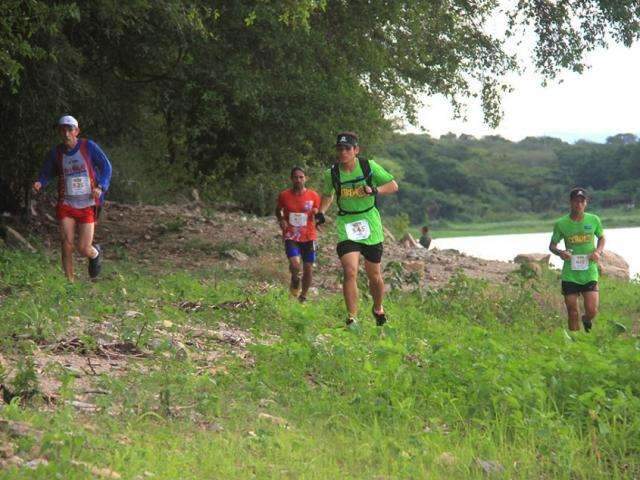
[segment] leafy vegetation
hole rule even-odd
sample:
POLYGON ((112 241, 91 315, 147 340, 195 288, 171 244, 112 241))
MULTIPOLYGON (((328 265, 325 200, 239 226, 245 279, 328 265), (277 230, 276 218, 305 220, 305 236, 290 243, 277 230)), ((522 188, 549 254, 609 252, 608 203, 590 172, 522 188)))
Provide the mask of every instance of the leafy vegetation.
MULTIPOLYGON (((480 220, 476 222, 452 222, 444 220, 437 220, 431 223, 437 226, 431 233, 434 238, 504 234, 523 233, 548 232, 552 230, 553 224, 563 210, 559 210, 552 213, 543 214, 539 216, 525 213, 517 220, 512 220, 489 222, 480 220)), ((640 215, 637 208, 631 209, 597 209, 594 213, 598 214, 607 228, 640 226, 640 215)), ((419 235, 420 229, 416 226, 409 230, 414 236, 419 235)))
MULTIPOLYGON (((640 304, 637 284, 605 280, 602 286, 602 311, 591 334, 565 332, 564 314, 558 309, 557 272, 532 281, 514 275, 511 287, 495 286, 458 276, 442 291, 391 292, 387 306, 392 324, 380 331, 364 313, 360 329, 348 332, 341 325, 343 307, 340 295, 332 295, 301 305, 288 299, 285 287, 254 283, 239 270, 153 274, 124 263, 108 264, 101 283, 64 284, 54 261, 42 256, 0 250, 0 291, 12 293, 1 298, 0 323, 1 352, 4 358, 30 357, 36 348, 64 338, 68 331, 87 330, 110 323, 122 342, 132 340, 149 353, 124 375, 97 375, 96 412, 79 414, 72 404, 74 377, 62 371, 61 401, 44 411, 36 395, 25 401, 17 399, 0 409, 2 421, 22 421, 43 432, 42 438, 28 436, 13 440, 18 454, 49 459, 34 470, 18 466, 0 472, 0 478, 90 478, 96 471, 118 473, 124 478, 308 478, 484 478, 487 470, 511 478, 632 478, 639 475, 640 341, 637 333, 640 304), (249 333, 256 341, 247 345, 248 358, 224 350, 225 355, 202 363, 198 356, 203 343, 176 344, 184 329, 213 329, 220 321, 249 333)), ((399 278, 403 273, 392 266, 389 273, 399 278)))
POLYGON ((64 112, 77 116, 84 134, 97 140, 111 156, 120 177, 114 179, 112 199, 147 200, 153 193, 176 194, 164 181, 178 171, 179 181, 187 186, 207 185, 213 198, 239 201, 243 207, 262 214, 276 175, 287 172, 293 163, 321 166, 330 155, 335 132, 342 129, 357 130, 368 144, 385 137, 401 115, 412 122, 421 94, 443 94, 459 109, 468 100, 478 98, 490 124, 500 119, 500 95, 507 89, 506 78, 518 66, 503 37, 520 37, 530 31, 537 41, 533 54, 541 74, 550 78, 560 69, 582 70, 584 53, 611 39, 629 46, 640 34, 637 1, 574 0, 557 3, 523 0, 504 11, 495 0, 380 2, 325 0, 292 0, 288 2, 147 0, 117 4, 104 0, 58 2, 5 0, 0 4, 0 120, 5 133, 0 140, 0 210, 18 210, 27 206, 29 186, 47 149, 57 140, 50 124, 64 112), (143 166, 140 170, 154 172, 137 185, 119 165, 132 157, 143 166), (499 24, 496 18, 506 19, 506 32, 486 33, 485 23, 499 24))
MULTIPOLYGON (((452 221, 458 224, 458 229, 478 230, 473 224, 504 222, 507 230, 511 227, 526 229, 530 226, 547 224, 568 208, 568 191, 577 185, 587 188, 592 197, 589 207, 611 220, 608 226, 638 223, 638 211, 635 206, 640 202, 640 181, 637 174, 640 167, 640 143, 635 135, 623 134, 610 137, 606 144, 596 144, 582 141, 575 144, 569 144, 553 137, 527 138, 519 142, 514 142, 498 137, 475 138, 467 135, 458 136, 451 134, 436 140, 426 135, 397 135, 383 145, 371 148, 393 173, 398 172, 402 179, 402 187, 396 196, 383 199, 382 209, 389 215, 408 214, 413 225, 434 221, 445 230, 452 221)), ((491 225, 479 226, 480 230, 492 230, 491 225)))

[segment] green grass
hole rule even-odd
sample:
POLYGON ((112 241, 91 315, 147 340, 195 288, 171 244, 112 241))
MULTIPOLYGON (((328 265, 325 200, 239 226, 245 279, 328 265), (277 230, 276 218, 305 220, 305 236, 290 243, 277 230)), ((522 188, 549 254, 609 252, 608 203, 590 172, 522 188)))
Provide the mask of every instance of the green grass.
MULTIPOLYGON (((524 233, 551 232, 555 220, 564 213, 559 211, 556 216, 523 214, 520 218, 501 221, 459 222, 434 222, 430 229, 430 234, 435 238, 490 235, 524 233)), ((640 209, 618 209, 588 210, 601 217, 605 228, 640 226, 640 209)), ((420 225, 411 229, 412 236, 420 236, 420 225)))
MULTIPOLYGON (((497 462, 503 469, 502 478, 631 478, 640 476, 640 340, 629 333, 640 314, 640 285, 603 281, 601 314, 591 334, 567 334, 563 317, 557 310, 557 279, 552 271, 532 285, 514 277, 514 289, 499 288, 459 276, 439 292, 391 293, 386 304, 392 322, 383 331, 364 312, 359 330, 342 329, 343 306, 341 296, 332 295, 301 305, 290 300, 282 286, 264 289, 239 273, 208 271, 151 275, 123 264, 106 264, 104 278, 98 283, 65 284, 56 262, 44 257, 0 250, 0 292, 10 292, 0 307, 1 354, 29 356, 35 345, 53 341, 81 317, 86 334, 106 320, 115 324, 121 339, 133 341, 153 352, 145 361, 147 371, 98 378, 99 387, 110 393, 95 400, 105 411, 93 415, 81 414, 61 401, 53 412, 44 410, 41 401, 14 402, 0 410, 0 418, 27 422, 45 433, 39 443, 32 438, 12 439, 21 455, 36 451, 50 463, 35 470, 20 468, 0 471, 0 478, 94 478, 87 465, 114 470, 124 478, 183 479, 222 478, 486 478, 477 459, 497 462), (212 370, 221 363, 196 361, 197 347, 188 346, 192 354, 183 357, 167 343, 153 348, 153 338, 164 324, 169 336, 185 325, 214 328, 220 321, 249 331, 257 338, 271 341, 249 345, 250 363, 228 352, 224 372, 212 370), (251 300, 243 308, 207 308, 231 300, 251 300), (184 300, 206 307, 189 312, 179 306, 184 300), (285 419, 286 425, 277 424, 259 413, 285 419), (127 310, 142 314, 129 319, 127 310)), ((68 387, 60 394, 71 399, 72 376, 61 374, 68 387)))

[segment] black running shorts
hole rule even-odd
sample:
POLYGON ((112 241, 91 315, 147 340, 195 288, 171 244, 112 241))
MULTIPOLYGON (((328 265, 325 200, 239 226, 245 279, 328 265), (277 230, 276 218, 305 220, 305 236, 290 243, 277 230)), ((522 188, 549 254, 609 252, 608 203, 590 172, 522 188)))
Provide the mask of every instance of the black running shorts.
POLYGON ((599 291, 598 285, 598 281, 592 281, 585 284, 580 284, 572 282, 566 281, 562 281, 562 294, 564 295, 579 294, 585 292, 595 292, 599 291))
POLYGON ((366 260, 372 263, 380 263, 383 252, 383 244, 382 242, 372 245, 368 245, 349 240, 345 240, 337 244, 337 253, 339 257, 352 252, 360 252, 366 260))

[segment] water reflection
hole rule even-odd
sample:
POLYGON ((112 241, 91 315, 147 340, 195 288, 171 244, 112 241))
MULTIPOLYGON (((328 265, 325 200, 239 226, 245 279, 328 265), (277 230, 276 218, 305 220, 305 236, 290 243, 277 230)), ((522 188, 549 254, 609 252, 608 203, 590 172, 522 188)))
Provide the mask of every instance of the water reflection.
MULTIPOLYGON (((517 255, 523 253, 548 253, 548 247, 552 232, 546 233, 518 234, 478 236, 474 237, 460 237, 433 239, 432 248, 445 249, 453 248, 466 254, 485 259, 494 260, 511 261, 517 255)), ((640 252, 637 241, 640 237, 640 227, 625 228, 605 229, 606 245, 606 250, 610 250, 624 257, 630 266, 630 272, 632 277, 640 272, 640 252)), ((562 267, 562 259, 552 254, 551 261, 554 266, 562 267)))

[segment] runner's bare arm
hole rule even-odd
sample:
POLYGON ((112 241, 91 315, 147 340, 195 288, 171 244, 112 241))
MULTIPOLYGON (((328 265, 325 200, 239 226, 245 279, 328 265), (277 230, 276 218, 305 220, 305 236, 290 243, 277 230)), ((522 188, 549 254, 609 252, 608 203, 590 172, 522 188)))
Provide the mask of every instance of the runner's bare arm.
POLYGON ((32 186, 34 192, 38 192, 49 183, 49 182, 55 175, 55 149, 52 149, 46 156, 43 166, 39 174, 37 179, 32 186))
POLYGON ((394 180, 391 181, 382 185, 378 187, 378 194, 381 195, 385 195, 392 194, 397 192, 399 188, 397 182, 394 180))
POLYGON ((596 250, 589 256, 590 259, 597 262, 599 261, 604 250, 605 246, 605 239, 604 235, 603 235, 598 238, 596 250))
POLYGON ((327 211, 331 204, 333 200, 334 196, 333 192, 331 195, 322 195, 320 204, 319 213, 323 213, 323 214, 327 211))
POLYGON ((568 260, 572 257, 571 256, 570 252, 557 248, 557 243, 555 243, 551 242, 549 246, 549 250, 554 254, 560 257, 564 260, 568 260))
POLYGON ((277 219, 278 223, 283 231, 286 227, 286 220, 283 218, 282 213, 282 209, 280 205, 281 204, 278 204, 275 211, 275 215, 277 219))

